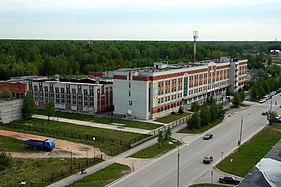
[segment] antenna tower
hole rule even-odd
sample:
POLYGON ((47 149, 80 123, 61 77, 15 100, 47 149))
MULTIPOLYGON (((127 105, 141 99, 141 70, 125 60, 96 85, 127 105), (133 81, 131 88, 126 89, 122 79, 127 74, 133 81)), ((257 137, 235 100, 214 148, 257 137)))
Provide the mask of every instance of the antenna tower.
POLYGON ((194 56, 193 63, 197 62, 196 61, 196 40, 198 37, 198 31, 193 31, 194 45, 194 56))

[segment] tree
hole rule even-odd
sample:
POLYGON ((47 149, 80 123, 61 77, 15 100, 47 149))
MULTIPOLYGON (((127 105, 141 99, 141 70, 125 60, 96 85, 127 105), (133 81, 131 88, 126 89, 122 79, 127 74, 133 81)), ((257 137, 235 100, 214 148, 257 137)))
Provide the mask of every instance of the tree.
POLYGON ((23 103, 23 115, 25 119, 30 119, 34 113, 35 108, 35 104, 34 99, 31 93, 29 92, 25 95, 23 103))
POLYGON ((54 116, 55 112, 55 105, 53 101, 46 101, 45 104, 45 109, 47 113, 48 118, 48 122, 50 117, 50 116, 54 116))
POLYGON ((6 98, 13 99, 14 98, 11 92, 8 88, 4 88, 0 89, 0 98, 6 98))
POLYGON ((218 113, 218 118, 223 118, 225 113, 225 111, 223 107, 223 105, 221 102, 218 106, 218 111, 217 109, 218 113))
POLYGON ((200 115, 201 121, 201 125, 204 126, 208 125, 211 119, 211 113, 206 103, 205 103, 201 106, 200 115))
POLYGON ((157 140, 160 146, 161 149, 162 143, 164 140, 164 136, 162 131, 160 131, 158 135, 158 136, 157 140))
POLYGON ((179 109, 178 113, 183 114, 184 112, 182 105, 179 109))
POLYGON ((165 131, 164 136, 164 141, 169 141, 171 137, 171 133, 172 135, 170 127, 165 131))
POLYGON ((193 113, 191 117, 188 119, 187 124, 189 129, 196 129, 200 128, 201 124, 201 119, 198 113, 194 112, 196 113, 193 113))
POLYGON ((269 121, 270 126, 271 124, 276 122, 277 120, 277 112, 275 111, 270 111, 267 115, 269 116, 267 117, 269 121))
POLYGON ((214 99, 212 99, 212 101, 210 105, 211 119, 211 121, 213 121, 217 119, 218 119, 219 114, 218 113, 218 108, 217 101, 214 99))
POLYGON ((191 111, 194 112, 198 112, 200 109, 200 104, 199 106, 198 102, 193 102, 191 105, 191 111))
POLYGON ((238 93, 234 93, 233 106, 236 108, 238 108, 241 103, 241 101, 240 94, 238 93))

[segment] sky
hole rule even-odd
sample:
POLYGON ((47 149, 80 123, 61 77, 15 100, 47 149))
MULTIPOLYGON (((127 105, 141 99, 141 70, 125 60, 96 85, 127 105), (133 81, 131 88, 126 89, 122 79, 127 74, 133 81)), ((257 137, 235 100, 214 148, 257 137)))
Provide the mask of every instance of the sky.
POLYGON ((198 31, 198 40, 205 41, 281 41, 281 0, 172 0, 0 0, 0 39, 37 39, 70 40, 156 40, 189 41, 193 40, 193 31, 198 31))

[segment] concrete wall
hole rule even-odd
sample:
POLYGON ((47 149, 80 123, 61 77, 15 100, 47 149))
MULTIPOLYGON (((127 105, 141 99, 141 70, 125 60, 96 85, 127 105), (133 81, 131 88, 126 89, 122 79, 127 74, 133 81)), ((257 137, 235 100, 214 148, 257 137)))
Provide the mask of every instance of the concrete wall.
POLYGON ((19 120, 23 118, 22 115, 23 103, 23 99, 19 99, 15 100, 9 100, 11 101, 1 100, 0 103, 0 112, 1 122, 5 124, 8 123, 9 123, 15 120, 19 120))

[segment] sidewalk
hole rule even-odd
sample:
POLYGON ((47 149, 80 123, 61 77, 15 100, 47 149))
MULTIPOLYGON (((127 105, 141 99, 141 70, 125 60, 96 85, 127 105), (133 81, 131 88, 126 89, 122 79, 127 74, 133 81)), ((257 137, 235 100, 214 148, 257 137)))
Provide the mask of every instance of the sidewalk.
MULTIPOLYGON (((56 117, 50 117, 51 122, 52 121, 56 121, 68 123, 72 123, 73 124, 87 126, 101 128, 114 130, 126 132, 130 132, 142 134, 148 134, 152 131, 150 130, 141 129, 135 128, 127 127, 111 125, 98 123, 91 122, 78 120, 64 118, 56 117)), ((39 119, 43 119, 47 120, 48 118, 48 116, 40 115, 34 115, 31 117, 39 119)))

